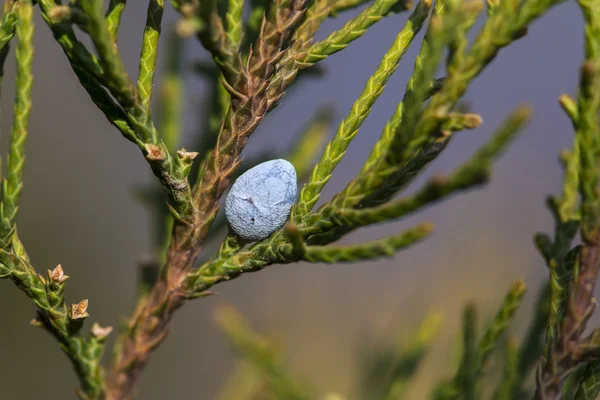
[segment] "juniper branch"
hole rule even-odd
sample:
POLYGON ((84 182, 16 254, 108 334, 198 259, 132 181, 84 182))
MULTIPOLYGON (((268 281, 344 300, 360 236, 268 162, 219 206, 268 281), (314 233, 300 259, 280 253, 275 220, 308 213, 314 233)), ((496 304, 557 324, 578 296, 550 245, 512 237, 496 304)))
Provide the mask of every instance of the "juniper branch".
MULTIPOLYGON (((378 166, 387 152, 388 152, 392 142, 396 139, 396 133, 400 127, 405 106, 411 99, 414 88, 414 81, 418 75, 423 66, 422 60, 427 50, 425 43, 421 47, 420 53, 417 57, 411 77, 405 91, 404 98, 397 106, 392 116, 387 122, 380 137, 372 149, 356 178, 349 182, 345 189, 334 197, 331 204, 338 207, 345 207, 350 204, 358 204, 362 199, 368 188, 374 186, 372 180, 376 178, 372 172, 378 170, 378 166), (364 180, 368 186, 363 185, 364 180)), ((424 151, 425 154, 429 153, 436 156, 443 149, 443 145, 435 145, 434 147, 440 151, 424 151)), ((423 101, 427 100, 436 92, 429 90, 423 101)), ((439 143, 446 143, 447 139, 443 138, 439 143)), ((431 83, 432 89, 436 81, 431 83)), ((436 89, 439 90, 441 86, 437 85, 436 89)))
POLYGON ((55 337, 71 361, 81 384, 81 393, 90 399, 101 399, 104 383, 100 363, 105 335, 101 338, 94 336, 88 339, 84 338, 79 331, 82 325, 85 307, 79 316, 67 312, 64 299, 64 282, 67 278, 60 265, 52 271, 48 271, 46 280, 34 270, 16 232, 15 221, 17 214, 19 197, 22 187, 22 175, 31 104, 33 45, 33 36, 34 30, 32 6, 27 2, 21 2, 15 6, 17 16, 16 34, 18 38, 18 44, 16 52, 17 68, 17 90, 14 109, 15 115, 11 137, 7 177, 3 182, 0 231, 2 238, 2 248, 0 252, 0 278, 10 278, 33 302, 38 310, 38 318, 35 323, 42 326, 55 337))
POLYGON ((329 56, 346 48, 350 43, 363 35, 367 29, 385 16, 393 7, 397 5, 398 0, 375 0, 373 4, 364 10, 357 16, 348 22, 339 30, 332 33, 325 39, 312 45, 307 54, 299 62, 305 67, 313 64, 329 56))
POLYGON ((335 17, 341 12, 353 9, 361 6, 367 3, 372 0, 339 0, 335 2, 335 3, 330 12, 330 16, 335 17))
POLYGON ((183 67, 183 41, 181 37, 174 32, 170 32, 169 38, 169 50, 167 58, 167 70, 162 82, 160 92, 160 100, 159 119, 160 127, 159 131, 166 148, 169 153, 175 153, 180 142, 183 131, 183 95, 184 90, 183 67))
POLYGON ((583 378, 575 395, 574 400, 592 400, 596 399, 600 393, 600 360, 590 360, 585 369, 583 378))
MULTIPOLYGON (((435 23, 431 23, 415 62, 413 71, 401 103, 399 103, 393 115, 386 125, 379 140, 373 148, 357 177, 349 183, 343 191, 335 196, 331 205, 344 208, 361 205, 372 205, 386 201, 390 195, 399 190, 417 175, 420 170, 431 161, 436 158, 445 147, 450 137, 435 139, 429 145, 424 147, 422 152, 412 159, 406 167, 400 162, 387 160, 394 157, 391 147, 395 146, 395 152, 398 148, 405 147, 412 133, 412 128, 424 101, 432 95, 433 89, 436 85, 433 79, 442 48, 453 34, 453 29, 445 28, 446 34, 436 35, 433 31, 440 31, 442 23, 454 26, 459 18, 463 18, 463 13, 442 16, 439 11, 441 8, 437 2, 434 14, 435 23), (383 195, 379 193, 385 191, 383 195)), ((437 93, 442 88, 435 88, 437 93)))
POLYGON ((290 48, 282 57, 278 62, 277 69, 267 89, 268 109, 270 110, 276 107, 288 88, 295 80, 301 65, 296 60, 306 54, 311 45, 313 39, 321 24, 326 18, 331 8, 331 4, 330 0, 314 0, 306 11, 304 20, 296 30, 292 38, 292 44, 290 48))
MULTIPOLYGON (((339 30, 334 32, 322 41, 314 44, 310 43, 323 20, 329 16, 337 6, 338 2, 332 2, 328 0, 315 0, 308 10, 304 23, 299 27, 294 37, 292 48, 282 57, 276 74, 268 89, 269 103, 269 109, 276 107, 286 89, 294 80, 299 71, 311 67, 317 62, 345 48, 353 41, 362 36, 367 29, 379 20, 392 9, 402 9, 398 1, 378 0, 358 16, 351 20, 339 30)), ((427 5, 432 1, 426 0, 427 5)))
MULTIPOLYGON (((448 177, 439 176, 435 177, 413 195, 384 203, 376 207, 356 208, 337 206, 334 201, 323 206, 318 212, 310 214, 307 219, 311 225, 306 231, 306 235, 310 235, 309 243, 324 243, 338 239, 347 233, 360 227, 406 216, 458 192, 470 189, 487 182, 490 174, 491 163, 506 147, 510 143, 523 127, 528 117, 529 112, 527 108, 521 107, 511 114, 500 128, 494 134, 489 142, 485 145, 470 159, 448 177)), ((421 157, 415 157, 403 174, 409 179, 414 178, 413 170, 419 171, 423 163, 421 157)), ((443 150, 448 137, 442 137, 437 148, 430 153, 420 154, 424 158, 434 158, 443 150)))
MULTIPOLYGON (((511 10, 508 5, 502 11, 494 14, 487 20, 475 41, 465 56, 460 66, 456 66, 453 73, 449 74, 442 89, 434 96, 419 118, 408 146, 401 148, 402 142, 395 142, 390 153, 393 161, 396 157, 408 157, 439 129, 443 121, 435 117, 453 107, 466 90, 468 83, 482 72, 486 65, 494 59, 499 50, 523 35, 523 31, 529 23, 546 11, 551 6, 558 2, 540 0, 522 3, 519 10, 511 10)), ((477 10, 477 3, 472 3, 473 11, 477 10)))
POLYGON ((497 344, 500 337, 508 328, 514 314, 520 308, 521 302, 526 290, 526 284, 521 280, 514 283, 505 297, 503 304, 490 325, 485 332, 479 343, 479 349, 478 362, 481 370, 484 365, 491 355, 497 344))
POLYGON ((85 1, 81 3, 82 9, 88 17, 88 30, 99 57, 105 76, 104 84, 106 84, 111 93, 126 110, 136 107, 136 94, 135 87, 126 72, 117 49, 112 40, 108 25, 104 17, 102 7, 102 2, 98 0, 92 1, 85 1))
MULTIPOLYGON (((544 258, 550 272, 550 307, 547 322, 547 343, 552 342, 560 329, 558 325, 563 318, 567 296, 567 286, 573 275, 573 260, 568 262, 567 254, 578 230, 580 217, 579 208, 579 153, 576 145, 572 152, 564 152, 562 159, 564 171, 564 180, 561 194, 557 197, 551 197, 547 202, 555 220, 554 243, 547 235, 541 234, 536 235, 535 240, 538 249, 544 258)), ((552 347, 547 345, 543 356, 548 357, 552 347)), ((578 252, 572 250, 571 254, 575 256, 578 252)))
MULTIPOLYGON (((391 254, 426 236, 425 225, 373 242, 347 246, 332 245, 343 233, 330 229, 333 222, 352 228, 396 217, 462 189, 476 185, 487 176, 490 160, 511 136, 507 135, 483 150, 440 186, 427 185, 414 196, 396 202, 389 200, 444 149, 452 133, 480 123, 476 117, 455 111, 455 106, 469 84, 493 58, 499 49, 522 35, 527 24, 558 1, 546 0, 497 3, 488 0, 489 18, 470 50, 466 47, 466 33, 476 19, 475 6, 461 7, 459 0, 440 1, 425 44, 429 59, 419 58, 407 95, 359 176, 364 185, 358 185, 355 198, 344 192, 318 211, 311 212, 325 184, 360 127, 413 36, 423 24, 432 1, 420 2, 407 27, 407 37, 391 50, 333 139, 302 193, 293 222, 261 242, 248 246, 229 233, 216 255, 197 270, 191 270, 216 215, 220 198, 241 163, 240 155, 248 139, 267 113, 277 105, 299 70, 345 47, 383 16, 397 10, 404 2, 379 0, 323 42, 311 45, 319 24, 337 10, 358 5, 363 1, 343 0, 335 4, 325 0, 276 0, 262 19, 254 46, 246 53, 240 46, 244 36, 252 38, 252 20, 245 35, 242 26, 242 0, 230 0, 225 25, 208 3, 173 1, 178 9, 207 44, 223 74, 223 86, 229 91, 216 96, 224 113, 215 114, 213 120, 224 120, 212 152, 201 168, 192 192, 188 178, 195 153, 181 150, 174 155, 179 129, 174 110, 167 110, 166 131, 161 137, 151 121, 150 107, 163 0, 150 0, 137 88, 128 80, 115 44, 125 0, 110 2, 108 13, 102 17, 100 1, 86 2, 86 15, 76 21, 56 21, 49 17, 54 0, 39 0, 43 15, 67 56, 80 81, 107 117, 126 137, 138 145, 167 192, 173 223, 172 237, 164 267, 152 290, 140 301, 117 356, 105 395, 99 363, 102 347, 77 337, 87 302, 78 304, 68 313, 65 307, 62 289, 36 275, 13 228, 16 208, 1 219, 2 229, 6 218, 13 246, 1 254, 0 276, 13 278, 29 296, 39 300, 40 320, 62 343, 78 369, 87 397, 115 399, 128 398, 152 351, 165 337, 172 314, 186 299, 208 295, 207 289, 219 282, 275 264, 303 260, 326 263, 365 260, 391 254), (449 44, 448 78, 441 86, 432 77, 445 44, 449 44), (76 22, 91 36, 99 57, 92 55, 78 39, 69 23, 76 22), (341 221, 340 211, 352 213, 354 220, 341 221), (434 87, 436 92, 428 106, 423 105, 434 87), (471 12, 462 21, 457 10, 471 12)), ((582 216, 585 225, 581 267, 576 256, 559 262, 573 262, 575 272, 582 271, 586 280, 594 275, 594 251, 585 252, 595 243, 599 202, 591 187, 598 180, 591 168, 596 144, 584 131, 597 124, 581 100, 576 108, 566 100, 564 104, 581 133, 578 150, 566 156, 566 174, 579 177, 565 188, 557 213, 579 219, 576 208, 578 188, 584 200, 582 216)), ((477 348, 474 344, 474 316, 466 315, 465 355, 459 379, 464 398, 475 399, 479 371, 521 299, 515 291, 512 301, 505 304, 477 348)), ((299 170, 306 169, 308 153, 320 145, 312 136, 322 140, 323 128, 307 132, 294 155, 299 170)), ((19 170, 10 159, 4 202, 10 205, 17 186, 10 183, 10 169, 19 170)), ((571 311, 573 321, 580 317, 576 308, 590 301, 590 295, 579 281, 582 292, 571 311)), ((267 9, 267 2, 253 1, 254 11, 267 9)), ((594 351, 594 340, 583 339, 587 351, 594 351)), ((564 289, 553 303, 560 310, 564 289)), ((544 244, 545 254, 557 255, 544 244)), ((262 365, 272 373, 272 363, 262 365)), ((591 103, 597 103, 593 95, 587 96, 591 103)))
POLYGON ((284 245, 280 250, 288 262, 299 260, 303 260, 315 263, 319 262, 328 263, 333 263, 354 262, 374 259, 387 256, 391 258, 399 249, 404 249, 424 239, 429 236, 433 229, 433 225, 429 223, 424 223, 400 233, 389 236, 385 238, 370 242, 355 245, 341 246, 306 246, 296 234, 295 242, 290 245, 284 245))
POLYGON ((2 51, 8 44, 14 35, 16 26, 17 20, 16 12, 14 10, 15 6, 13 2, 13 4, 3 15, 0 24, 0 51, 2 51))
POLYGON ((113 42, 116 42, 118 38, 118 31, 120 26, 122 15, 126 6, 127 0, 110 0, 108 9, 105 16, 109 32, 113 42))
MULTIPOLYGON (((586 39, 585 58, 581 71, 580 90, 577 103, 577 113, 568 112, 576 129, 576 143, 579 155, 579 166, 578 183, 581 200, 581 223, 580 228, 583 244, 580 248, 572 250, 575 265, 569 288, 568 297, 565 301, 564 315, 556 323, 559 328, 557 334, 548 337, 546 357, 540 364, 537 378, 536 399, 547 399, 554 398, 560 394, 564 378, 582 361, 586 361, 587 346, 582 336, 589 318, 595 307, 595 301, 592 296, 600 269, 599 251, 600 241, 600 198, 598 194, 598 165, 600 158, 600 123, 598 119, 598 113, 600 106, 600 19, 596 11, 600 3, 596 1, 580 0, 579 4, 582 10, 586 23, 585 35, 586 39)), ((566 181, 572 177, 567 167, 566 181)), ((571 107, 564 107, 569 111, 571 107)))
POLYGON ((580 385, 584 378, 585 373, 588 362, 584 362, 575 367, 575 368, 566 378, 563 385, 561 390, 561 394, 562 398, 566 399, 573 400, 580 385))
POLYGON ((25 147, 29 132, 29 119, 30 121, 33 78, 32 72, 33 56, 33 39, 34 27, 32 19, 32 9, 29 3, 16 6, 18 15, 16 26, 16 32, 19 38, 16 54, 17 66, 16 86, 17 90, 14 103, 14 119, 11 131, 11 140, 7 164, 7 177, 3 180, 2 191, 2 200, 0 210, 0 247, 5 248, 9 245, 14 232, 19 200, 23 185, 23 170, 25 163, 25 147))
POLYGON ((550 305, 550 284, 545 283, 539 293, 535 306, 533 319, 530 324, 522 344, 519 349, 518 370, 518 381, 511 386, 513 396, 517 396, 522 390, 523 385, 531 371, 538 361, 544 350, 544 338, 546 330, 550 305))
POLYGON ((410 196, 386 203, 380 206, 372 208, 356 209, 336 208, 331 211, 330 218, 338 225, 350 228, 355 228, 402 217, 422 208, 427 205, 440 200, 456 192, 469 189, 487 182, 490 173, 491 163, 520 131, 528 117, 529 111, 523 107, 512 114, 488 143, 484 146, 470 159, 448 177, 439 176, 433 179, 415 194, 410 196))
POLYGON ((243 37, 243 22, 242 13, 244 5, 244 0, 228 0, 228 7, 226 16, 227 28, 227 35, 230 45, 234 51, 239 51, 243 37))
MULTIPOLYGON (((354 189, 361 188, 363 195, 350 198, 353 204, 373 205, 383 202, 405 186, 432 160, 440 153, 435 148, 435 142, 446 142, 437 137, 449 119, 448 110, 438 110, 435 115, 426 116, 427 107, 422 111, 423 104, 430 92, 430 86, 437 68, 443 46, 447 44, 451 45, 455 37, 466 34, 466 26, 462 25, 464 19, 471 19, 479 13, 480 9, 477 2, 468 2, 441 13, 444 3, 436 3, 436 8, 432 24, 415 62, 415 67, 402 100, 402 106, 390 121, 389 132, 384 132, 382 147, 379 151, 385 151, 369 173, 358 176, 354 189), (436 123, 435 129, 430 131, 424 136, 420 136, 416 131, 417 124, 429 118, 436 123), (427 151, 429 157, 424 157, 415 162, 414 155, 434 145, 433 151, 427 151), (446 25, 445 33, 442 37, 433 30, 438 25, 446 25), (389 141, 389 147, 386 147, 386 134, 393 134, 393 139, 389 141)), ((452 76, 448 75, 440 89, 432 98, 430 104, 441 96, 452 76)), ((438 26, 437 30, 444 29, 438 26)), ((350 183, 349 190, 353 189, 350 183)))
MULTIPOLYGON (((461 57, 462 65, 451 70, 442 87, 432 98, 431 103, 421 112, 417 112, 423 100, 414 102, 413 111, 405 111, 398 132, 408 136, 393 141, 384 160, 380 165, 379 174, 384 174, 380 179, 387 180, 388 184, 382 187, 376 185, 381 193, 370 197, 380 201, 399 190, 406 181, 406 177, 402 170, 404 166, 402 160, 411 160, 416 151, 426 145, 427 141, 434 141, 444 122, 443 116, 453 107, 464 92, 470 81, 475 78, 494 57, 501 48, 522 35, 522 32, 526 25, 543 12, 539 4, 534 5, 527 3, 522 6, 521 12, 525 17, 517 19, 518 12, 511 9, 496 13, 488 19, 479 35, 465 56, 461 57)), ((457 3, 440 18, 444 20, 448 19, 458 21, 457 16, 464 17, 463 11, 470 14, 477 13, 480 9, 477 3, 457 3)), ((553 3, 544 3, 546 8, 550 7, 553 3)), ((467 30, 469 25, 458 25, 467 30)), ((424 84, 414 85, 421 88, 424 84)), ((414 98, 422 98, 423 94, 414 98)))
POLYGON ((421 28, 429 12, 430 4, 421 1, 407 23, 397 36, 393 44, 385 55, 376 71, 366 83, 365 87, 346 118, 339 126, 338 131, 333 139, 327 146, 321 159, 314 169, 310 180, 301 190, 298 203, 293 218, 297 221, 309 212, 319 199, 321 190, 329 180, 335 168, 344 155, 347 148, 356 135, 362 123, 369 114, 373 105, 382 92, 387 81, 396 69, 402 57, 406 52, 410 43, 421 28))
POLYGON ((394 252, 405 248, 425 238, 431 231, 432 225, 428 223, 423 223, 403 232, 375 241, 357 245, 345 246, 307 246, 303 240, 301 231, 293 224, 288 224, 284 231, 279 232, 266 241, 260 242, 247 249, 237 249, 224 257, 218 256, 208 261, 196 270, 189 273, 183 285, 183 291, 190 297, 194 297, 220 282, 232 279, 244 273, 257 271, 275 263, 283 264, 303 260, 329 263, 371 259, 386 256, 391 256, 394 252), (291 241, 285 239, 290 237, 291 241))
MULTIPOLYGON (((81 332, 84 319, 88 316, 86 312, 87 306, 87 299, 72 307, 79 313, 69 312, 65 304, 64 295, 64 282, 68 277, 64 275, 60 265, 52 271, 48 271, 48 277, 45 278, 36 273, 23 254, 10 253, 5 250, 0 250, 0 259, 4 267, 10 270, 9 276, 22 291, 30 297, 38 309, 37 318, 32 323, 36 326, 41 326, 53 336, 59 343, 63 352, 67 355, 73 366, 80 383, 80 388, 78 392, 81 398, 99 400, 103 398, 104 388, 104 375, 100 360, 103 353, 105 340, 111 328, 101 328, 96 324, 92 329, 92 335, 88 338, 84 337, 81 332)), ((18 242, 16 235, 12 239, 13 243, 18 242)))
POLYGON ((241 79, 235 87, 229 86, 228 89, 232 95, 231 106, 205 170, 194 190, 194 198, 199 201, 197 221, 201 223, 199 229, 201 238, 205 235, 218 210, 217 200, 222 194, 228 179, 239 163, 239 155, 246 142, 268 111, 265 91, 275 70, 275 65, 287 48, 288 41, 302 17, 306 4, 305 0, 288 0, 275 8, 274 14, 269 20, 265 20, 254 51, 248 58, 247 65, 241 73, 241 79))
MULTIPOLYGON (((41 0, 40 5, 46 20, 50 26, 56 39, 61 45, 80 81, 93 100, 112 123, 120 129, 124 136, 137 144, 148 161, 154 173, 160 180, 167 194, 173 212, 180 220, 190 219, 193 212, 190 189, 186 178, 193 157, 187 153, 173 157, 158 138, 156 130, 138 101, 135 87, 125 72, 117 51, 108 31, 107 24, 102 15, 101 6, 98 1, 84 3, 84 8, 89 18, 89 31, 98 50, 102 62, 96 59, 75 36, 72 28, 60 23, 55 23, 47 16, 55 3, 51 0, 41 0), (108 88, 113 87, 111 91, 122 104, 116 104, 104 88, 105 83, 108 88), (122 86, 117 85, 117 81, 124 82, 122 86), (117 74, 120 80, 113 80, 117 74), (121 97, 114 91, 121 91, 121 97), (112 81, 107 83, 108 75, 112 81)), ((149 70, 139 76, 144 77, 144 85, 148 85, 148 78, 154 75, 149 70)))
POLYGON ((218 211, 218 201, 226 186, 228 178, 239 165, 239 155, 250 135, 267 113, 265 93, 270 78, 275 71, 275 65, 288 46, 288 41, 301 19, 307 4, 305 0, 282 0, 264 22, 253 53, 249 55, 247 63, 241 71, 240 80, 228 88, 232 95, 231 106, 221 130, 216 145, 194 190, 194 219, 190 222, 175 217, 175 225, 165 267, 148 298, 147 302, 133 319, 129 328, 130 332, 115 362, 109 385, 109 395, 118 398, 129 394, 154 348, 160 344, 166 335, 168 323, 174 312, 188 295, 182 290, 181 286, 197 257, 202 243, 218 211))
POLYGON ((463 333, 463 350, 461 382, 461 390, 465 400, 474 400, 478 397, 476 389, 478 367, 477 362, 477 348, 476 344, 477 330, 477 323, 475 306, 472 304, 468 304, 464 312, 463 333))
POLYGON ((138 140, 131 124, 124 110, 115 102, 104 88, 102 82, 104 81, 102 68, 96 57, 92 55, 76 37, 72 27, 60 22, 55 22, 48 16, 56 5, 53 0, 40 0, 39 5, 42 11, 43 17, 50 28, 55 38, 62 48, 69 61, 72 68, 83 87, 87 91, 95 105, 100 109, 109 121, 112 124, 129 140, 139 144, 138 140))
POLYGON ((146 120, 145 123, 147 124, 151 114, 150 109, 158 51, 158 47, 161 30, 161 23, 164 7, 164 0, 149 0, 146 24, 144 31, 139 67, 138 81, 137 86, 138 100, 140 103, 142 118, 146 120))
MULTIPOLYGON (((274 263, 285 263, 295 252, 282 254, 280 250, 289 244, 288 237, 280 231, 274 234, 268 239, 253 246, 246 250, 241 250, 226 259, 219 259, 214 262, 210 260, 200 268, 189 275, 184 287, 191 292, 201 292, 213 285, 224 280, 232 279, 243 273, 259 270, 274 263)), ((315 221, 320 220, 323 215, 320 211, 308 215, 302 222, 302 227, 299 226, 302 239, 306 240, 306 233, 315 227, 315 221)), ((418 169, 428 162, 420 160, 433 158, 444 148, 445 142, 434 147, 425 154, 421 153, 410 163, 419 165, 415 167, 409 167, 418 169)), ((310 246, 317 243, 324 245, 334 241, 340 236, 324 235, 322 240, 313 240, 309 238, 307 242, 310 246)), ((440 128, 446 120, 440 118, 440 128)), ((320 232, 321 226, 317 225, 315 231, 320 232)), ((431 87, 428 83, 427 87, 429 93, 431 87)), ((319 236, 318 232, 315 236, 319 236)))
POLYGON ((239 27, 231 27, 232 31, 228 33, 227 29, 218 9, 217 4, 213 1, 206 2, 193 2, 185 4, 177 10, 183 14, 184 19, 180 25, 179 32, 186 36, 194 33, 204 48, 209 51, 213 59, 222 72, 225 78, 232 84, 238 79, 241 64, 237 53, 240 48, 241 37, 236 37, 242 33, 242 22, 240 13, 244 4, 235 3, 231 9, 228 6, 226 18, 230 18, 238 20, 239 27), (234 33, 231 37, 229 33, 234 33), (230 40, 235 39, 235 43, 230 40))
MULTIPOLYGON (((182 63, 183 59, 182 48, 182 38, 174 32, 171 32, 169 46, 167 69, 160 88, 160 103, 158 119, 159 123, 159 131, 167 152, 171 154, 176 153, 183 131, 182 123, 183 119, 183 72, 182 63)), ((143 264, 141 268, 142 292, 148 292, 156 280, 159 268, 165 263, 167 249, 170 242, 170 238, 173 227, 173 216, 165 206, 166 198, 162 189, 154 184, 143 193, 143 199, 148 201, 157 225, 155 246, 156 250, 155 258, 143 264)))

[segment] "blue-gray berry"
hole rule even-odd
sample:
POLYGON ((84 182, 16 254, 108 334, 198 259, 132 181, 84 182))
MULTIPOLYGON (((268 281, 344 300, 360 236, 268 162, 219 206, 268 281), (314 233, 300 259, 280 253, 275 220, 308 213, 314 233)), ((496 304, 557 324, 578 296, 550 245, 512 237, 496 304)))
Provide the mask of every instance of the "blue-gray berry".
POLYGON ((244 239, 254 241, 265 239, 284 225, 288 218, 291 207, 296 200, 297 190, 297 178, 294 166, 288 161, 281 159, 277 159, 262 163, 248 170, 235 181, 226 199, 225 208, 225 216, 230 226, 237 235, 244 239))

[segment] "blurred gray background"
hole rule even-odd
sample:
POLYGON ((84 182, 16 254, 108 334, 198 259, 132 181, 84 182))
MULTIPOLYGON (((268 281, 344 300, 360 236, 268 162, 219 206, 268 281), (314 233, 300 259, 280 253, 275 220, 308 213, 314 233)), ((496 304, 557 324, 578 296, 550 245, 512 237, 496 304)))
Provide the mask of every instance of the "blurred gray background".
MULTIPOLYGON (((553 221, 543 204, 546 194, 558 192, 562 178, 556 155, 572 141, 572 128, 556 102, 561 93, 574 93, 583 52, 582 17, 573 0, 552 10, 547 16, 533 25, 528 36, 502 51, 494 63, 471 86, 465 99, 484 117, 484 125, 475 131, 461 133, 417 185, 433 172, 448 171, 475 151, 514 107, 525 102, 536 110, 531 125, 494 167, 493 180, 486 188, 458 196, 405 221, 362 230, 348 237, 348 243, 384 236, 417 221, 432 220, 437 226, 433 238, 391 259, 354 265, 276 265, 256 274, 249 274, 217 287, 218 295, 188 303, 175 317, 169 337, 154 355, 140 384, 139 399, 214 399, 236 360, 212 320, 216 304, 233 302, 257 329, 276 338, 287 353, 292 373, 322 394, 332 390, 353 397, 359 349, 366 338, 376 342, 406 336, 428 310, 437 309, 445 314, 444 329, 419 376, 410 398, 422 398, 433 382, 454 372, 449 361, 458 332, 461 308, 467 300, 475 300, 485 317, 494 311, 511 282, 522 277, 531 289, 512 329, 516 335, 524 331, 536 293, 547 272, 531 241, 535 231, 551 231, 553 221)), ((45 24, 37 17, 34 102, 18 231, 39 272, 62 264, 68 276, 67 297, 71 303, 88 297, 91 320, 115 327, 133 308, 137 261, 151 250, 152 229, 147 211, 132 194, 135 188, 152 182, 153 176, 137 148, 122 138, 95 107, 81 87, 45 24)), ((334 103, 337 123, 343 118, 408 16, 404 13, 383 19, 346 50, 325 60, 326 78, 304 81, 264 122, 249 142, 246 155, 270 145, 282 150, 321 105, 334 103)), ((68 399, 77 383, 68 361, 49 334, 28 325, 35 312, 32 303, 8 281, 0 281, 0 399, 68 399)), ((404 59, 322 195, 326 200, 356 174, 402 95, 419 45, 417 41, 404 59)), ((127 68, 135 78, 147 1, 128 4, 121 29, 119 46, 127 68)), ((189 72, 186 83, 186 146, 195 142, 205 88, 201 79, 189 72)), ((1 127, 3 150, 7 147, 14 87, 14 62, 11 54, 3 86, 1 127)), ((349 12, 325 23, 319 37, 341 26, 355 12, 349 12)), ((207 56, 200 46, 190 39, 187 49, 190 61, 207 56)), ((167 5, 165 28, 177 18, 167 5)))

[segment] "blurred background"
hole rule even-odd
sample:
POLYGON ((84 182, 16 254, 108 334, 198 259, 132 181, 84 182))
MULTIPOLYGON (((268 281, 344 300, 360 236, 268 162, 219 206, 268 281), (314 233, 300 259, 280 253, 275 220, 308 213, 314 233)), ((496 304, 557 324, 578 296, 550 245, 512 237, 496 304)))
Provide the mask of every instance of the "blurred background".
MULTIPOLYGON (((141 381, 139 399, 214 399, 233 368, 235 357, 214 323, 215 306, 226 302, 235 305, 257 330, 276 339, 286 354, 292 374, 322 395, 331 390, 354 398, 361 349, 365 344, 400 340, 410 334, 428 311, 437 310, 444 314, 443 328, 419 374, 408 398, 421 399, 439 378, 452 376, 462 308, 467 300, 475 301, 484 320, 492 316, 512 282, 523 277, 530 289, 510 331, 519 336, 525 329, 537 292, 547 272, 531 241, 535 231, 552 231, 552 218, 544 206, 545 195, 559 191, 562 177, 556 154, 572 141, 572 128, 556 102, 560 93, 575 93, 583 50, 582 18, 574 1, 555 8, 532 26, 528 36, 507 48, 471 86, 465 99, 485 121, 479 129, 459 134, 446 151, 409 190, 435 172, 449 171, 474 152, 517 104, 528 103, 535 109, 532 124, 495 165, 492 182, 482 189, 462 194, 405 221, 359 230, 344 241, 358 242, 392 233, 416 221, 433 220, 437 230, 432 238, 390 259, 354 265, 320 265, 298 264, 270 267, 258 274, 249 274, 217 287, 218 295, 189 303, 176 314, 168 340, 156 351, 141 381)), ((20 235, 38 271, 54 268, 59 262, 71 278, 67 285, 67 302, 89 298, 91 321, 116 326, 134 307, 138 261, 151 251, 153 230, 147 209, 134 197, 135 189, 153 182, 152 174, 137 148, 122 138, 95 107, 79 83, 45 24, 37 17, 34 102, 25 174, 25 185, 18 224, 20 235)), ((346 50, 324 61, 325 77, 303 80, 253 135, 245 152, 248 156, 267 147, 286 149, 295 134, 322 105, 333 104, 336 124, 344 117, 408 16, 406 12, 383 19, 346 50)), ((70 399, 77 383, 68 361, 49 334, 28 324, 35 314, 33 305, 10 281, 0 281, 0 391, 3 399, 70 399)), ((323 193, 324 200, 343 188, 359 169, 402 95, 418 49, 422 33, 402 62, 323 193)), ((135 77, 147 2, 130 2, 125 12, 119 39, 120 52, 130 73, 135 77)), ((205 85, 191 70, 186 76, 186 148, 192 150, 199 131, 205 85)), ((7 148, 14 88, 14 61, 11 53, 3 85, 1 130, 3 150, 7 148)), ((348 12, 323 24, 319 38, 338 28, 357 12, 348 12)), ((189 62, 208 57, 196 41, 188 40, 186 49, 189 62)), ((173 10, 167 5, 165 31, 177 20, 173 10)))

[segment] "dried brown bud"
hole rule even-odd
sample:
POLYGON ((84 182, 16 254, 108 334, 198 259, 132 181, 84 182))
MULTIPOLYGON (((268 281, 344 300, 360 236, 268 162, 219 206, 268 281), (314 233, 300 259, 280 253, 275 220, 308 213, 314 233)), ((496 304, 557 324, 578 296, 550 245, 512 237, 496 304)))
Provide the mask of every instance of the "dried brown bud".
POLYGON ((69 280, 69 276, 64 274, 63 267, 59 264, 56 268, 52 270, 48 270, 48 273, 49 277, 53 282, 58 283, 64 283, 68 278, 69 280))
POLYGON ((112 326, 102 327, 97 323, 94 323, 91 329, 91 332, 92 336, 100 340, 104 339, 112 332, 113 328, 112 326))
POLYGON ((39 319, 35 318, 34 318, 30 321, 30 325, 36 327, 41 327, 43 326, 41 321, 39 319))
POLYGON ((89 315, 86 310, 87 310, 88 305, 88 301, 89 300, 85 299, 76 304, 71 304, 71 313, 70 317, 75 320, 78 319, 83 319, 88 317, 89 315))
POLYGON ((161 161, 165 160, 165 155, 163 151, 159 146, 151 144, 145 144, 145 146, 147 153, 146 158, 151 161, 161 161))
POLYGON ((465 116, 465 127, 469 129, 473 129, 478 127, 479 126, 483 123, 482 117, 480 115, 472 113, 467 113, 463 116, 465 116))
POLYGON ((71 8, 66 5, 59 5, 51 8, 48 13, 48 16, 52 22, 57 23, 67 20, 71 18, 71 8))
POLYGON ((177 155, 182 161, 191 163, 198 155, 200 153, 196 152, 187 152, 183 147, 182 149, 177 151, 177 155))

